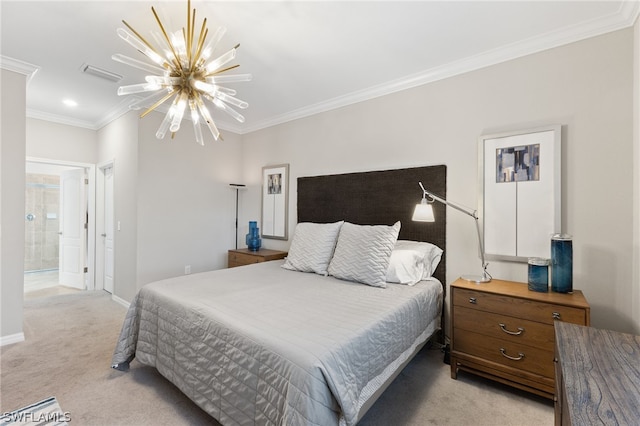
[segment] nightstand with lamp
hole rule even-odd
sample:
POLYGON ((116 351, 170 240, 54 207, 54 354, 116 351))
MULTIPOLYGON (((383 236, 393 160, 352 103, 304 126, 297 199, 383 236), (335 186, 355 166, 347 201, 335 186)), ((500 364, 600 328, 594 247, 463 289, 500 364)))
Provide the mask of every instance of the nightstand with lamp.
POLYGON ((486 271, 485 255, 476 211, 459 206, 429 192, 420 183, 423 193, 422 202, 415 207, 413 221, 435 221, 431 203, 438 201, 454 208, 474 218, 477 228, 483 272, 482 276, 464 276, 451 284, 450 310, 451 326, 451 348, 450 355, 451 377, 456 380, 459 369, 549 398, 555 398, 554 352, 555 339, 554 320, 583 325, 590 325, 590 307, 582 292, 578 290, 568 293, 530 291, 527 284, 493 279, 486 271))

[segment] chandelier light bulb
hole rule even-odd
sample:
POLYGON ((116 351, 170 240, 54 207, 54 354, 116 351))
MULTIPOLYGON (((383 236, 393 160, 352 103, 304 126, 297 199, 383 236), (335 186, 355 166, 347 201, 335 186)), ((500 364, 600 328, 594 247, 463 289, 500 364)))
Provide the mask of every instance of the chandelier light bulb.
POLYGON ((168 130, 173 135, 179 130, 188 104, 197 144, 204 145, 201 123, 205 123, 215 140, 222 139, 205 101, 228 114, 239 122, 244 122, 245 118, 229 105, 244 109, 248 107, 247 102, 235 98, 236 90, 219 85, 252 80, 251 74, 227 75, 223 74, 239 66, 235 65, 222 68, 235 59, 239 44, 210 62, 211 55, 227 30, 222 27, 217 29, 213 36, 208 39, 207 18, 202 21, 199 32, 196 37, 196 9, 191 10, 190 0, 187 0, 187 27, 173 32, 167 32, 155 9, 151 8, 160 31, 151 34, 155 47, 123 20, 124 25, 128 28, 119 28, 117 32, 118 36, 143 55, 147 61, 143 61, 120 54, 113 55, 112 59, 149 73, 145 78, 145 83, 122 86, 118 89, 118 95, 128 95, 136 93, 154 92, 142 99, 131 103, 130 109, 139 109, 151 102, 155 102, 140 115, 141 119, 167 101, 172 100, 171 105, 156 133, 157 139, 163 139, 168 130))

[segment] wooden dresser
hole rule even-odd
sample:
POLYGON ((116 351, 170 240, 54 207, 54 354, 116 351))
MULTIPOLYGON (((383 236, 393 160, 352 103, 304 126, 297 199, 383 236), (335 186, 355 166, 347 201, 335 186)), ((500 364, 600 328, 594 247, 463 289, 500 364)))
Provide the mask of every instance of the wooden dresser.
POLYGON ((556 322, 556 376, 557 398, 555 404, 555 425, 637 425, 640 421, 640 337, 628 334, 565 323, 556 322))
POLYGON ((478 284, 459 279, 451 285, 451 376, 455 379, 459 370, 463 370, 550 398, 554 397, 555 388, 554 369, 555 336, 553 323, 557 320, 584 325, 590 324, 590 307, 581 291, 575 289, 572 294, 548 293, 529 291, 526 283, 496 280, 486 283, 478 284))
POLYGON ((254 251, 245 248, 243 249, 232 249, 228 251, 228 266, 229 268, 251 264, 286 258, 287 252, 268 249, 261 249, 254 251))

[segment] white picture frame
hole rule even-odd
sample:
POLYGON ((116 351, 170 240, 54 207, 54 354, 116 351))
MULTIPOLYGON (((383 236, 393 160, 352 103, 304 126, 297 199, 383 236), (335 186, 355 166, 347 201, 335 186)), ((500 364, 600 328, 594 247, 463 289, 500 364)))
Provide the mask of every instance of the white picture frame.
POLYGON ((551 125, 538 128, 480 136, 479 142, 479 215, 482 221, 485 255, 486 259, 525 262, 531 257, 550 258, 550 239, 553 234, 561 232, 561 125, 551 125))
POLYGON ((262 172, 262 219, 261 224, 262 238, 284 240, 288 240, 288 204, 289 182, 289 164, 279 164, 281 165, 267 166, 263 167, 262 172))

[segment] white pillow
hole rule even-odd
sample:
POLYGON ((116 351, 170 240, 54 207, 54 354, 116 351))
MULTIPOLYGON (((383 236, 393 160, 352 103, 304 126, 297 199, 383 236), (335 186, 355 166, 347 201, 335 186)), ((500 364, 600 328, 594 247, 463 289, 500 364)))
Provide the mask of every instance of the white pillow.
MULTIPOLYGON (((424 267, 421 279, 424 280, 432 277, 441 259, 443 251, 442 249, 435 245, 427 242, 422 242, 403 240, 398 240, 393 250, 408 250, 417 252, 419 256, 422 256, 423 266, 424 267)), ((396 281, 388 281, 392 283, 396 281)))
POLYGON ((325 224, 303 222, 296 225, 292 242, 286 259, 282 267, 286 269, 294 270, 304 272, 312 272, 323 275, 327 275, 327 268, 332 257, 343 221, 325 224))
POLYGON ((328 271, 330 275, 340 279, 359 282, 378 287, 386 287, 386 275, 392 250, 396 243, 401 224, 397 221, 393 226, 379 225, 356 225, 345 221, 340 231, 334 255, 329 265, 328 271))
POLYGON ((390 283, 398 283, 402 284, 413 285, 423 279, 424 271, 424 255, 418 251, 406 249, 394 249, 391 255, 388 269, 386 275, 386 281, 390 283))

